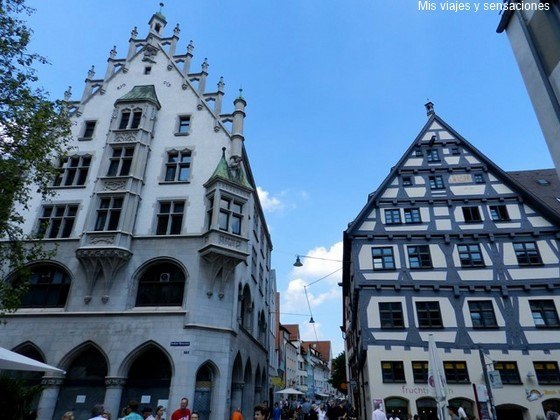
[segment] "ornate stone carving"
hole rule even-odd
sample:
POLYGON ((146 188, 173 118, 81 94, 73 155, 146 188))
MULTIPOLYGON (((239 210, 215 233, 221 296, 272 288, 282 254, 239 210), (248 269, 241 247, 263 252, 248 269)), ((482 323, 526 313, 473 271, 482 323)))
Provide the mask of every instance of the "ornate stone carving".
POLYGON ((94 236, 90 239, 90 243, 93 245, 106 245, 104 244, 110 245, 115 243, 115 235, 105 235, 101 236, 94 236))
POLYGON ((126 181, 124 180, 113 181, 105 180, 104 183, 104 190, 115 191, 120 190, 124 190, 126 185, 126 181))
POLYGON ((129 143, 136 142, 136 135, 134 134, 123 134, 125 133, 116 135, 114 139, 113 138, 113 142, 117 143, 121 142, 125 142, 129 143))
POLYGON ((120 377, 106 377, 105 379, 105 383, 106 387, 113 388, 123 388, 126 383, 126 378, 120 377))

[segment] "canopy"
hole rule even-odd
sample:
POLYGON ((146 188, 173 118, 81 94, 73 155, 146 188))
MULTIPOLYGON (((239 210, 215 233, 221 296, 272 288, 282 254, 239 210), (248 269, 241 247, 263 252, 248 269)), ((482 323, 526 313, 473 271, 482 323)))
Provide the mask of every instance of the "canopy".
POLYGON ((44 371, 65 373, 65 371, 19 354, 0 347, 0 370, 12 370, 35 371, 44 371))
POLYGON ((304 393, 297 390, 293 388, 287 388, 276 392, 277 394, 294 395, 303 395, 304 393))

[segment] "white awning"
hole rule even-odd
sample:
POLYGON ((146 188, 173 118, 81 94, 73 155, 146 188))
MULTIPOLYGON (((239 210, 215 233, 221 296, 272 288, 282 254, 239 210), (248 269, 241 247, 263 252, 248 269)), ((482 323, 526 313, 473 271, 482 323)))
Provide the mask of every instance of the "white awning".
POLYGON ((0 348, 0 370, 12 370, 35 371, 44 371, 66 373, 65 371, 24 356, 1 347, 0 348))

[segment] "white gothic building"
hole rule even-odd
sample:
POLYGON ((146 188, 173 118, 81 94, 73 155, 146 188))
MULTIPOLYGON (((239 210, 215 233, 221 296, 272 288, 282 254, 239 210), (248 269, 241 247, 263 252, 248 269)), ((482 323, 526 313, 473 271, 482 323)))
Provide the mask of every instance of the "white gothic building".
MULTIPOLYGON (((39 419, 59 419, 64 411, 73 410, 78 418, 86 418, 92 405, 102 402, 116 416, 131 398, 153 408, 162 403, 170 413, 184 396, 190 399, 189 407, 200 412, 202 419, 228 419, 232 408, 242 407, 244 413, 252 413, 253 404, 268 399, 268 362, 270 301, 275 288, 271 262, 271 241, 244 146, 243 125, 246 103, 241 94, 235 99, 232 113, 221 112, 225 86, 221 78, 215 91, 206 91, 208 64, 205 59, 199 71, 192 71, 193 43, 178 53, 179 26, 166 36, 166 18, 159 12, 150 17, 147 37, 140 38, 134 27, 125 58, 118 58, 114 47, 109 54, 107 70, 101 79, 90 69, 81 99, 73 102, 69 91, 66 95, 73 121, 70 149, 52 186, 57 196, 45 203, 38 195, 29 203, 24 226, 26 233, 43 232, 46 246, 57 251, 50 260, 33 262, 29 289, 18 312, 8 316, 0 337, 0 345, 63 369, 66 375, 48 374, 41 379, 45 387, 38 402, 39 419)), ((18 281, 16 273, 2 273, 6 281, 18 281)))

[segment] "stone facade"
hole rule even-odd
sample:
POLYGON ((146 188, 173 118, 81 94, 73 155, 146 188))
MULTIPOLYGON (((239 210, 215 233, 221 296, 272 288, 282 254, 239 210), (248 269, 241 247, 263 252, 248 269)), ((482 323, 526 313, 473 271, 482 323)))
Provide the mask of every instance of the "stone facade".
MULTIPOLYGON (((0 344, 66 370, 66 376, 47 375, 38 408, 40 419, 60 418, 64 411, 74 410, 78 418, 86 418, 92 405, 103 402, 115 419, 130 398, 154 407, 161 404, 174 411, 183 395, 190 400, 189 408, 200 411, 202 419, 228 419, 232 409, 240 406, 247 416, 255 403, 268 399, 268 351, 271 344, 269 319, 274 310, 275 279, 271 265, 271 241, 243 143, 243 123, 246 103, 241 94, 235 99, 233 113, 222 113, 223 79, 214 92, 206 92, 208 62, 204 61, 199 72, 192 72, 193 44, 188 45, 184 54, 177 54, 180 29, 177 24, 171 36, 163 36, 167 21, 160 11, 151 17, 147 37, 139 38, 136 28, 132 31, 126 58, 117 58, 116 48, 111 49, 106 75, 98 80, 90 69, 81 100, 72 101, 70 90, 66 95, 74 126, 68 156, 61 164, 61 176, 52 183, 57 195, 47 203, 38 196, 30 201, 24 227, 28 233, 44 232, 46 246, 56 250, 54 258, 33 264, 30 288, 20 310, 7 318, 0 344)), ((17 281, 17 275, 6 273, 9 281, 17 281)))

